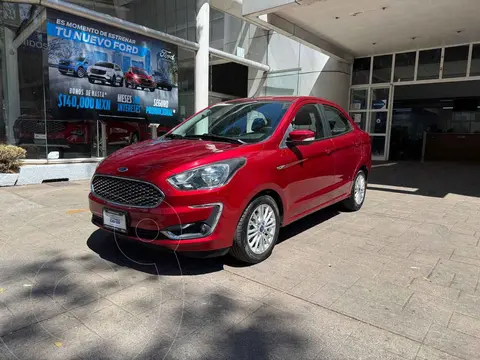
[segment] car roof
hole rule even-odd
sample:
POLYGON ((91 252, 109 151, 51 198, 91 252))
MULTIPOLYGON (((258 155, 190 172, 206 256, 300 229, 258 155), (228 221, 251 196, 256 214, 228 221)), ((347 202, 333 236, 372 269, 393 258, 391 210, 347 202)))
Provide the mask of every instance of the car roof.
POLYGON ((227 103, 244 102, 255 101, 285 101, 294 102, 298 101, 309 100, 317 102, 321 102, 327 104, 333 105, 337 107, 342 108, 340 106, 324 98, 309 96, 263 96, 261 97, 243 98, 239 99, 235 99, 224 102, 227 103))

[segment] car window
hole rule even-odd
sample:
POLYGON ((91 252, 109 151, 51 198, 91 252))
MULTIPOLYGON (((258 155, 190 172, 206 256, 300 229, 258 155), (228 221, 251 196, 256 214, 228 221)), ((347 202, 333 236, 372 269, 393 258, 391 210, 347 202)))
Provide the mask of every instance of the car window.
POLYGON ((324 105, 324 109, 326 117, 327 124, 329 124, 332 136, 337 136, 348 132, 353 128, 349 120, 337 109, 328 105, 324 105))
POLYGON ((284 115, 290 106, 291 102, 271 100, 262 101, 253 99, 249 101, 246 101, 216 104, 212 107, 201 112, 171 132, 172 135, 182 136, 207 135, 218 136, 231 139, 237 139, 242 142, 251 143, 255 143, 270 137, 278 126, 284 115))
POLYGON ((318 109, 316 104, 308 104, 301 107, 297 112, 291 124, 290 130, 310 130, 316 133, 316 139, 325 138, 325 134, 318 109))

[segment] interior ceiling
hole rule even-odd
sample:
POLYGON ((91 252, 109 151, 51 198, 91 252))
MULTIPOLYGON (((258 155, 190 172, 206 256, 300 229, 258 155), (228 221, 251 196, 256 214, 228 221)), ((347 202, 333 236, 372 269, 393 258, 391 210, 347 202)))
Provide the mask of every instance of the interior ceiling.
POLYGON ((275 12, 278 15, 332 43, 349 51, 356 56, 362 56, 456 44, 480 41, 480 0, 327 0, 318 0, 302 5, 293 5, 275 12))

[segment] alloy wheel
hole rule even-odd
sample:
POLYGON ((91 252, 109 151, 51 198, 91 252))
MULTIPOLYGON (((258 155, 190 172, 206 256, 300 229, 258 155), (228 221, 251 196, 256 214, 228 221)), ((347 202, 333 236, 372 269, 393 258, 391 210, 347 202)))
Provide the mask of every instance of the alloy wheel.
POLYGON ((247 233, 247 240, 250 250, 254 253, 258 255, 265 253, 269 249, 275 238, 276 226, 276 217, 273 208, 267 204, 261 204, 253 211, 248 222, 247 233))
POLYGON ((366 181, 365 177, 363 173, 362 173, 357 176, 357 177, 355 181, 354 190, 354 199, 356 204, 358 205, 362 204, 365 197, 366 187, 366 181))

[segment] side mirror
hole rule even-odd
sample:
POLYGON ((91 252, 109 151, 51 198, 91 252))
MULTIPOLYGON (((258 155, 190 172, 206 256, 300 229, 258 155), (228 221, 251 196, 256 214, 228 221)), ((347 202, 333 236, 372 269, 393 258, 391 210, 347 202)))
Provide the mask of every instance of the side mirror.
POLYGON ((289 144, 296 145, 300 145, 303 143, 314 140, 315 138, 315 134, 313 131, 309 130, 293 130, 289 135, 287 142, 289 144))

